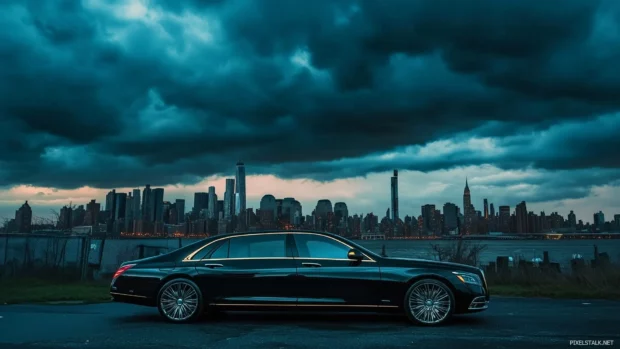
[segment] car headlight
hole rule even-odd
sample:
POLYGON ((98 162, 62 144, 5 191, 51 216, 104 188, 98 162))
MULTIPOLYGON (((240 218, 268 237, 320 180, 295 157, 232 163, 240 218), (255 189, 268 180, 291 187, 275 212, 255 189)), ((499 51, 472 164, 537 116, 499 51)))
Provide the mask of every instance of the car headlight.
POLYGON ((481 286, 483 285, 479 276, 475 274, 459 272, 453 272, 460 281, 467 284, 471 284, 481 286))

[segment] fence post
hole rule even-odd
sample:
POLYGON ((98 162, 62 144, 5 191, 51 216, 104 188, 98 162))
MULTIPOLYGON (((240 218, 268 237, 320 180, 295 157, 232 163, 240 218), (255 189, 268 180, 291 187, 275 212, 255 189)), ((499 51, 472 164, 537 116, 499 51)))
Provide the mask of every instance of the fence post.
POLYGON ((85 281, 87 273, 89 263, 90 245, 90 236, 85 236, 82 240, 82 254, 81 277, 81 281, 85 281))

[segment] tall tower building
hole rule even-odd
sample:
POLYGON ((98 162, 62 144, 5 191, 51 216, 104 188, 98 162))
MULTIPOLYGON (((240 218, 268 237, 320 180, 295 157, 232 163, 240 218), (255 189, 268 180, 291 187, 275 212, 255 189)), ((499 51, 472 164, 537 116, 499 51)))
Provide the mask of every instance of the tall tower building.
POLYGON ((492 202, 490 205, 490 217, 493 218, 495 217, 495 210, 494 205, 492 202))
MULTIPOLYGON (((242 210, 243 212, 246 208, 246 178, 245 167, 242 162, 238 162, 236 166, 236 181, 235 186, 236 184, 235 194, 239 194, 238 197, 239 202, 234 204, 240 209, 235 211, 238 216, 242 210)), ((237 200, 237 198, 234 199, 237 200)))
POLYGON ((604 214, 602 211, 598 211, 600 212, 594 214, 593 217, 593 222, 594 226, 600 230, 601 230, 604 228, 605 220, 604 214))
POLYGON ((262 198, 260 202, 260 211, 273 211, 273 214, 272 219, 276 220, 277 216, 277 206, 276 199, 273 195, 269 194, 265 194, 262 198))
POLYGON ((132 202, 133 218, 138 220, 142 218, 141 211, 141 201, 140 190, 138 189, 133 189, 132 202))
POLYGON ((217 197, 215 191, 215 187, 211 185, 208 189, 208 218, 211 219, 216 219, 217 217, 217 197))
POLYGON ((198 214, 204 209, 208 208, 208 193, 202 192, 198 192, 194 194, 194 201, 193 212, 197 214, 198 214))
POLYGON ((240 195, 239 193, 235 193, 235 197, 234 201, 235 205, 235 212, 238 213, 242 211, 241 208, 241 204, 240 195))
POLYGON ((116 208, 115 203, 116 205, 116 192, 114 188, 113 190, 107 193, 106 198, 105 210, 107 211, 108 217, 108 218, 113 219, 115 214, 116 208))
POLYGON ((282 202, 282 217, 285 221, 286 222, 292 224, 294 223, 295 207, 294 207, 296 200, 293 198, 288 197, 290 198, 284 198, 282 202))
POLYGON ((510 216, 511 218, 510 210, 510 206, 499 206, 499 227, 501 232, 505 233, 509 233, 510 231, 510 216))
POLYGON ((114 212, 114 220, 122 219, 125 218, 126 208, 127 198, 127 194, 125 193, 116 193, 115 197, 114 212))
POLYGON ((179 224, 185 222, 185 200, 183 199, 176 199, 175 204, 176 211, 177 215, 177 223, 179 224))
POLYGON ((336 202, 334 206, 334 214, 337 219, 338 224, 339 223, 343 223, 344 227, 348 226, 347 225, 348 219, 348 208, 345 202, 336 202))
POLYGON ((576 216, 572 210, 571 210, 569 214, 568 213, 568 217, 569 227, 571 228, 575 228, 577 224, 576 216))
POLYGON ((32 224, 32 210, 27 201, 16 211, 15 216, 15 221, 17 228, 18 233, 30 233, 32 224))
POLYGON ((448 232, 453 231, 458 227, 458 210, 456 205, 452 203, 445 203, 443 207, 444 223, 444 227, 448 232))
POLYGON ((143 190, 142 199, 142 214, 143 220, 148 221, 153 221, 153 204, 152 191, 149 184, 147 184, 143 190))
POLYGON ((391 178, 391 204, 392 218, 393 222, 397 222, 399 218, 398 197, 398 170, 395 169, 393 172, 393 176, 391 178))
POLYGON ((516 206, 515 214, 516 218, 516 233, 523 234, 529 233, 528 228, 528 214, 525 201, 522 201, 521 203, 516 206))
POLYGON ((234 193, 235 187, 235 180, 229 177, 226 181, 226 187, 224 197, 224 218, 229 219, 235 214, 235 207, 234 203, 235 191, 234 193))
POLYGON ((163 222, 164 217, 163 212, 164 206, 163 208, 164 188, 154 188, 151 193, 152 197, 152 201, 151 199, 153 209, 152 213, 153 221, 158 222, 163 222))
POLYGON ((464 234, 471 234, 472 232, 474 216, 476 215, 474 208, 471 203, 471 199, 470 190, 468 186, 468 181, 466 178, 466 185, 464 190, 463 199, 464 223, 464 234))
POLYGON ((423 222, 423 233, 430 235, 434 234, 437 228, 436 216, 435 213, 435 205, 431 204, 421 206, 421 214, 423 222))
POLYGON ((484 213, 484 219, 487 220, 489 219, 488 200, 485 197, 483 201, 484 213))
MULTIPOLYGON (((132 193, 128 193, 126 197, 125 208, 125 217, 124 232, 133 232, 133 225, 135 208, 134 201, 136 198, 132 196, 132 193)), ((139 193, 139 189, 137 192, 139 193)))

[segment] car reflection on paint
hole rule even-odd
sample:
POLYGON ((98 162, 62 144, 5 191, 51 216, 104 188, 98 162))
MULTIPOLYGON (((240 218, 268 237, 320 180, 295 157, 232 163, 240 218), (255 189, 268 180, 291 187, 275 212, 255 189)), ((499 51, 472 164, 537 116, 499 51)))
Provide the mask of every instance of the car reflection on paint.
POLYGON ((116 301, 157 307, 161 315, 171 322, 184 323, 218 311, 245 310, 289 310, 401 312, 414 323, 422 325, 440 325, 454 314, 477 312, 489 308, 489 294, 484 274, 480 268, 460 264, 423 260, 382 257, 342 237, 324 232, 304 231, 270 231, 215 236, 163 255, 123 263, 113 277, 110 293, 116 301))

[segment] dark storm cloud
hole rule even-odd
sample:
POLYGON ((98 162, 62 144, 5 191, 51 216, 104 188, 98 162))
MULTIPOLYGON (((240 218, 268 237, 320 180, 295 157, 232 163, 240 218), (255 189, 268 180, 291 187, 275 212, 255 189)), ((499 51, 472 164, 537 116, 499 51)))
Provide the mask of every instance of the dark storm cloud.
POLYGON ((618 17, 620 5, 613 1, 565 1, 561 4, 537 1, 335 1, 244 0, 236 1, 155 1, 142 20, 128 18, 142 15, 140 6, 124 7, 126 1, 9 1, 0 5, 0 61, 0 185, 29 184, 68 188, 86 185, 105 187, 195 182, 210 174, 229 173, 238 158, 248 162, 257 173, 272 173, 284 177, 308 177, 322 180, 359 175, 395 168, 430 170, 487 163, 508 169, 529 167, 553 169, 619 168, 618 143, 620 96, 618 17), (438 157, 402 156, 384 159, 379 154, 444 139, 464 139, 471 136, 492 137, 502 152, 488 153, 474 149, 455 149, 438 157))

